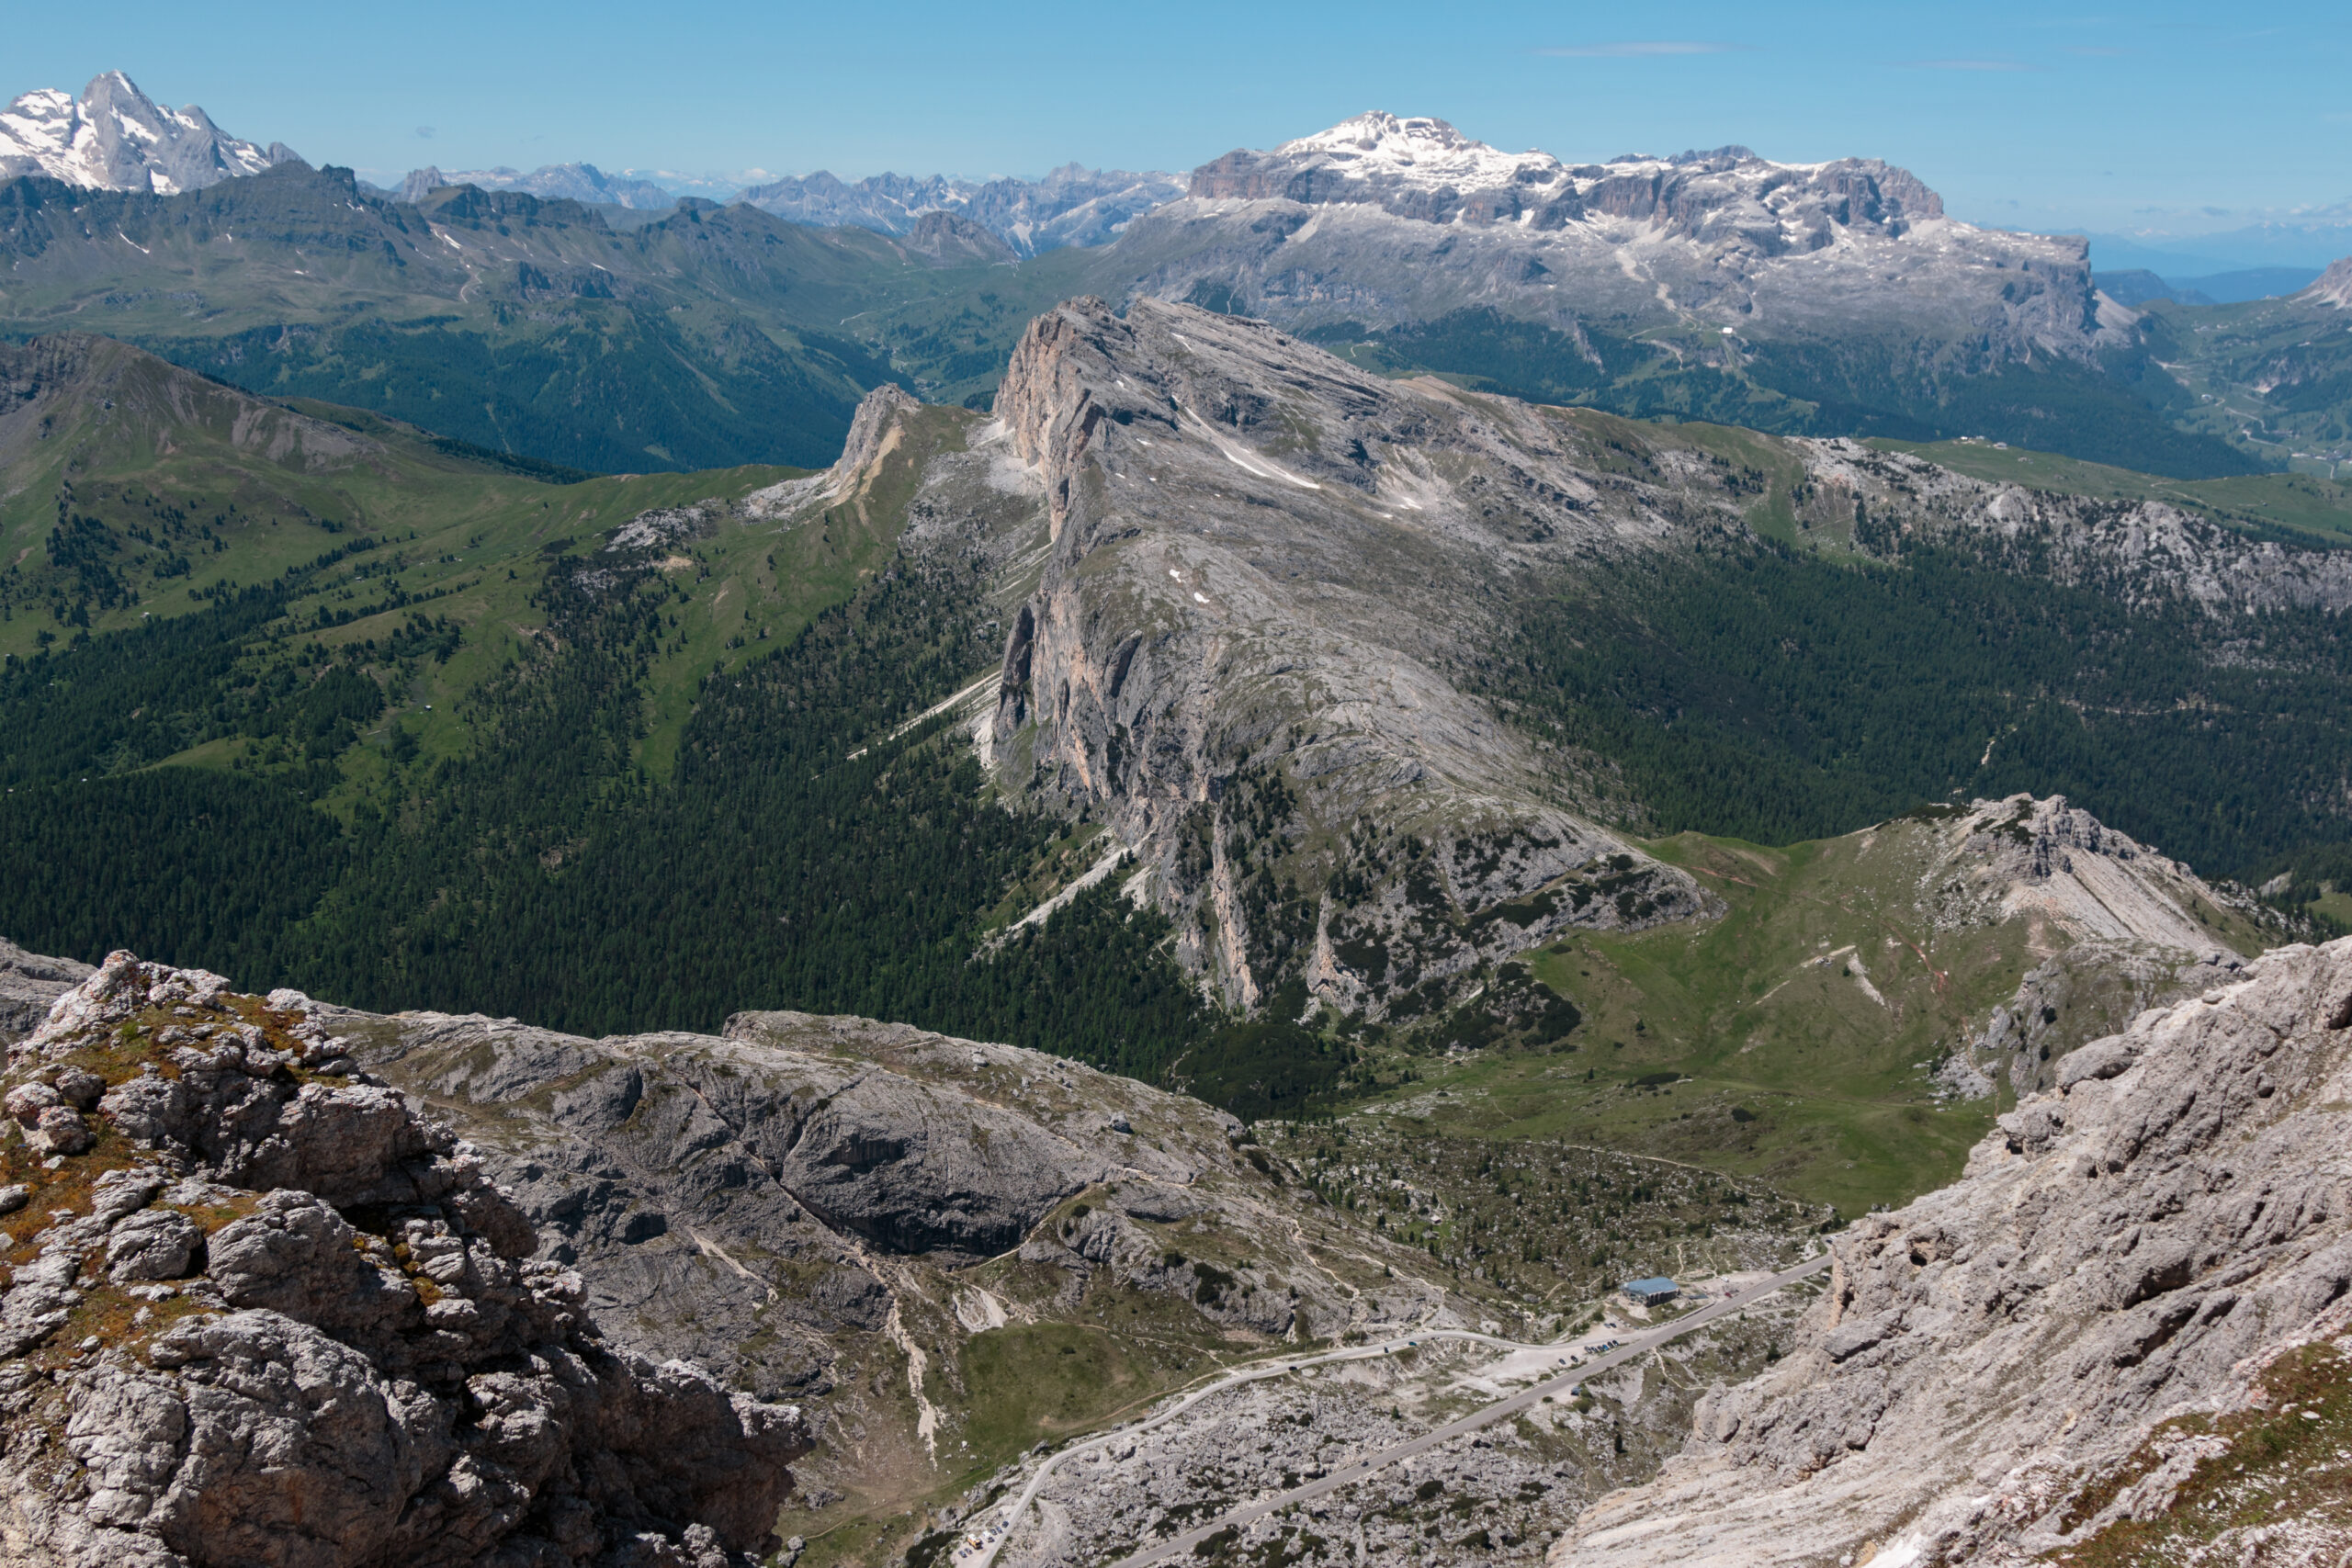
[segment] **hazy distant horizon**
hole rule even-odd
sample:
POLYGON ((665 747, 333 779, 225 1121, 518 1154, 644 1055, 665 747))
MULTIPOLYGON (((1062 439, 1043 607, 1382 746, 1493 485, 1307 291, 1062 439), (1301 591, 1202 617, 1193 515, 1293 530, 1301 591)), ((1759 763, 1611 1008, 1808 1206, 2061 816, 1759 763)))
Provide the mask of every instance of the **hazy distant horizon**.
POLYGON ((1736 142, 1784 162, 1876 156, 1914 170, 1972 222, 2132 237, 2156 250, 2295 213, 2331 209, 2351 222, 2352 25, 2339 8, 2275 6, 2255 28, 2168 0, 2118 17, 2061 17, 2011 2, 1946 17, 1838 5, 1688 6, 1666 32, 1602 8, 1497 5, 1445 14, 1408 6, 1193 6, 1176 18, 1118 17, 1064 4, 989 13, 920 0, 888 12, 705 4, 649 17, 616 6, 410 8, 394 38, 366 16, 260 3, 234 30, 182 9, 139 0, 102 12, 51 9, 13 24, 6 96, 121 68, 159 101, 200 104, 229 131, 390 182, 419 165, 468 169, 582 162, 617 171, 1036 175, 1059 164, 1183 171, 1237 146, 1264 147, 1374 107, 1443 118, 1482 141, 1581 161, 1736 142))

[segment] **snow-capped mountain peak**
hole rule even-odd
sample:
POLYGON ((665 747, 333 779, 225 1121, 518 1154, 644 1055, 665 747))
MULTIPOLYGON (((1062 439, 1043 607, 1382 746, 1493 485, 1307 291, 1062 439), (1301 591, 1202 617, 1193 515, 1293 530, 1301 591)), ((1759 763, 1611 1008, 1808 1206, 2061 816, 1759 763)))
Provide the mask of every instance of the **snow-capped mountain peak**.
POLYGON ((94 77, 78 99, 59 89, 38 89, 19 96, 0 111, 0 179, 39 174, 78 187, 149 191, 165 195, 211 185, 227 178, 254 175, 297 156, 280 142, 265 147, 221 132, 200 107, 192 105, 175 110, 156 104, 119 70, 94 77))
POLYGON ((1551 185, 1566 174, 1557 158, 1537 151, 1514 155, 1467 136, 1444 120, 1431 118, 1403 118, 1383 111, 1371 111, 1322 131, 1286 142, 1276 149, 1276 156, 1320 160, 1362 178, 1385 177, 1399 183, 1430 190, 1448 185, 1466 190, 1516 183, 1551 185))
POLYGON ((1857 228, 1896 237, 1921 222, 1943 218, 1939 198, 1911 174, 1876 160, 1848 159, 1815 164, 1778 164, 1736 145, 1666 157, 1641 156, 1573 164, 1537 150, 1513 155, 1464 135, 1444 120, 1374 111, 1267 151, 1236 150, 1193 171, 1189 195, 1204 200, 1283 200, 1308 205, 1376 207, 1398 217, 1445 224, 1514 224, 1543 231, 1597 222, 1635 222, 1687 236, 1736 230, 1770 249, 1809 251, 1829 244, 1838 231, 1857 228))

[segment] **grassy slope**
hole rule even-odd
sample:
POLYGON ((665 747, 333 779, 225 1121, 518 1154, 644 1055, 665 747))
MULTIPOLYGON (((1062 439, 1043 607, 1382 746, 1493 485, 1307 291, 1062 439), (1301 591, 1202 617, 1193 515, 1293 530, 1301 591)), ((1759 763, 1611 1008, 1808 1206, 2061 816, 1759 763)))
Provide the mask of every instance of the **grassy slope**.
MULTIPOLYGON (((1441 1126, 1493 1137, 1544 1136, 1673 1158, 1749 1178, 1849 1215, 1878 1203, 1894 1203, 1951 1180, 2006 1100, 1938 1102, 1929 1066, 2052 948, 2052 937, 2024 921, 1943 931, 1919 920, 1915 901, 1929 836, 1914 824, 1896 823, 1863 833, 1773 850, 1689 832, 1645 846, 1663 860, 1690 868, 1726 906, 1723 919, 1671 924, 1635 933, 1581 933, 1526 956, 1537 977, 1575 1002, 1586 1018, 1565 1053, 1491 1052, 1419 1069, 1422 1080, 1388 1097, 1411 1098, 1441 1126), (1637 1080, 1670 1072, 1685 1081, 1645 1087, 1637 1080)), ((2209 910, 2218 939, 2255 952, 2260 936, 2222 910, 2209 910)))
POLYGON ((1912 443, 1878 440, 1870 444, 1882 449, 1907 451, 1969 477, 2106 500, 2160 501, 2227 523, 2262 525, 2330 543, 2352 534, 2352 474, 2343 483, 2306 473, 2282 473, 2196 480, 2174 479, 2024 448, 1999 449, 1979 442, 1912 443))
MULTIPOLYGON (((448 617, 467 628, 463 647, 445 664, 424 664, 367 739, 377 743, 401 723, 435 754, 454 754, 468 743, 456 700, 504 666, 546 617, 532 603, 542 551, 593 552, 610 530, 647 509, 736 499, 800 471, 762 466, 700 473, 610 477, 553 486, 447 456, 401 426, 350 411, 328 411, 367 441, 360 449, 321 456, 318 437, 338 435, 114 345, 101 345, 93 397, 63 412, 48 436, 6 452, 8 491, 0 496, 0 548, 23 574, 0 635, 0 653, 30 656, 43 634, 62 641, 76 629, 53 616, 47 590, 77 592, 74 579, 46 564, 61 484, 72 482, 74 511, 96 516, 126 540, 111 565, 137 600, 89 615, 94 634, 198 610, 220 584, 259 582, 355 538, 377 541, 294 604, 294 619, 383 604, 394 584, 412 603, 288 642, 335 649, 373 638, 381 643, 413 613, 448 617), (171 509, 189 519, 175 544, 164 530, 171 509), (172 547, 153 548, 123 534, 135 526, 172 547), (191 563, 187 576, 162 576, 175 553, 191 563)), ((921 416, 922 439, 891 457, 873 489, 799 530, 728 518, 674 552, 675 620, 649 681, 645 761, 663 773, 700 679, 787 637, 877 569, 895 544, 922 456, 960 444, 968 414, 937 409, 921 416)), ((175 760, 216 767, 254 756, 254 742, 220 740, 175 760)), ((372 744, 345 756, 345 771, 360 782, 381 769, 372 744)))
POLYGON ((2332 478, 2352 475, 2352 312, 2296 296, 2222 305, 2187 306, 2162 299, 2143 306, 2153 359, 2179 387, 2182 428, 2219 437, 2268 463, 2284 463, 2300 471, 2332 478))
MULTIPOLYGON (((272 396, 314 396, 385 413, 474 442, 609 468, 708 467, 746 458, 820 462, 836 447, 858 395, 893 375, 876 314, 945 294, 988 299, 985 284, 1012 269, 939 269, 864 229, 824 231, 787 224, 749 208, 690 209, 622 234, 574 204, 443 191, 418 208, 366 196, 341 172, 291 166, 173 198, 64 191, 31 181, 0 185, 0 331, 18 337, 71 328, 138 342, 174 360, 272 396)), ((1021 321, 1013 320, 993 338, 991 378, 1021 321)), ((1007 310, 1028 310, 1051 267, 1007 310)))

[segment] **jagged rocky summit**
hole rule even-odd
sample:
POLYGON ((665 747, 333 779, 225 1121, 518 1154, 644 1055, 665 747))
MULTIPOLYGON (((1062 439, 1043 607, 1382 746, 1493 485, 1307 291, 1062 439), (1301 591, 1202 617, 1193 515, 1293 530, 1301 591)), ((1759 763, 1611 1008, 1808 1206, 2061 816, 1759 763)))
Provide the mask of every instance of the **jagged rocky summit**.
POLYGON ((1 1558, 39 1565, 636 1564, 720 1568, 764 1554, 808 1435, 797 1409, 731 1393, 689 1363, 655 1363, 608 1345, 583 1307, 580 1274, 533 1254, 537 1235, 473 1150, 363 1071, 300 994, 238 995, 218 976, 143 963, 120 952, 57 998, 39 1028, 9 1047, 5 1134, 7 1289, 0 1303, 1 1558))
POLYGON ((1090 298, 1039 317, 1013 354, 987 439, 1008 442, 1043 493, 1050 547, 1038 590, 1014 615, 982 755, 1010 784, 1097 808, 1150 874, 1137 891, 1182 912, 1177 950, 1232 1000, 1254 1008, 1285 971, 1345 1011, 1462 974, 1569 924, 1635 925, 1697 912, 1706 902, 1693 882, 1567 808, 1537 746, 1458 685, 1464 666, 1498 636, 1515 583, 1559 563, 1660 537, 1663 519, 1614 502, 1539 410, 1462 396, 1435 380, 1393 385, 1257 322, 1139 299, 1123 315, 1090 298), (1366 893, 1272 908, 1245 879, 1271 856, 1310 886, 1353 876, 1366 893), (1256 817, 1251 846, 1217 824, 1256 817))
POLYGON ((2352 1419, 2352 1217, 2343 1114, 2352 1100, 2352 940, 2277 949, 2240 969, 2217 969, 2207 990, 2064 1056, 2053 1088, 2003 1113, 1957 1183, 1894 1213, 1867 1216, 1837 1240, 1834 1280, 1774 1371, 1700 1402, 1689 1444, 1655 1482, 1601 1499, 1550 1555, 1552 1568, 1698 1563, 2018 1563, 2045 1554, 2113 1560, 2335 1563, 2352 1542, 2341 1481, 2352 1419))
POLYGON ((229 178, 254 175, 298 156, 281 142, 262 146, 230 136, 215 126, 202 109, 191 104, 175 111, 151 100, 124 73, 116 70, 93 78, 78 99, 57 88, 23 93, 0 111, 0 179, 39 174, 81 188, 152 192, 160 196, 201 188, 229 178))
MULTIPOLYGON (((1448 983, 1577 924, 1635 925, 1699 912, 1707 896, 1594 819, 1609 764, 1505 716, 1481 694, 1480 661, 1508 658, 1515 625, 1545 592, 1573 592, 1598 563, 1684 553, 1752 536, 1748 501, 1699 446, 1639 435, 1647 466, 1631 476, 1613 466, 1632 434, 1600 417, 1471 393, 1434 378, 1386 381, 1265 323, 1144 298, 1121 311, 1087 298, 1038 317, 1016 349, 974 452, 1006 450, 1043 509, 1047 548, 1037 584, 1012 615, 994 704, 980 724, 981 753, 1006 786, 1093 816, 1133 857, 1123 874, 1175 920, 1178 954, 1233 1002, 1252 1006, 1296 978, 1340 1010, 1378 1017, 1416 988, 1448 983)), ((2161 502, 2113 505, 1970 479, 1921 459, 1841 439, 1776 444, 1801 468, 1802 524, 1829 527, 1863 511, 1887 523, 1857 548, 1891 560, 1925 543, 1951 544, 2002 570, 2096 590, 2133 607, 2190 604, 2217 618, 2248 607, 2340 609, 2352 602, 2352 563, 2248 538, 2161 502)), ((2194 948, 2201 939, 2178 921, 2163 945, 2194 948)), ((2077 831, 2056 821, 2009 832, 2077 831)))

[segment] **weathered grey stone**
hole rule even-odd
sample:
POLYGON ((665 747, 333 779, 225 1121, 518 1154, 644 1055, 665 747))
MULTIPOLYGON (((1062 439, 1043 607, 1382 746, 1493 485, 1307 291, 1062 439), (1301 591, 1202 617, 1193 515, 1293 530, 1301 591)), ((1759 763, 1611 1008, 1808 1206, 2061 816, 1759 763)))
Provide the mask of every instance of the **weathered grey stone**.
MULTIPOLYGON (((729 1393, 696 1367, 614 1353, 581 1312, 582 1281, 553 1262, 524 1260, 537 1238, 471 1155, 383 1086, 290 1083, 283 1064, 334 1051, 303 998, 279 992, 266 1030, 221 1007, 219 979, 118 955, 60 1001, 15 1059, 87 1100, 100 1048, 117 1074, 136 1014, 168 1001, 199 1045, 150 1043, 150 1065, 169 1052, 177 1076, 131 1071, 97 1099, 102 1112, 157 1151, 95 1176, 87 1209, 40 1232, 37 1261, 16 1269, 0 1308, 0 1398, 13 1438, 0 1463, 0 1558, 39 1568, 129 1563, 174 1568, 632 1562, 741 1568, 764 1551, 808 1433, 797 1411, 729 1393), (184 1297, 198 1310, 152 1334, 139 1304, 126 1341, 94 1337, 28 1380, 20 1356, 58 1354, 51 1342, 78 1305, 112 1292, 132 1305, 184 1297), (34 1430, 53 1431, 63 1449, 45 1459, 34 1430)), ((80 1113, 26 1094, 40 1122, 80 1113)))
POLYGON ((117 1283, 179 1280, 197 1270, 205 1252, 205 1240, 201 1228, 185 1213, 172 1209, 157 1209, 133 1214, 113 1228, 107 1241, 107 1274, 117 1283))
POLYGON ((57 998, 91 974, 91 966, 68 959, 51 958, 25 952, 5 939, 0 939, 0 1045, 9 1044, 38 1027, 57 998))
POLYGON ((1948 217, 1937 194, 1909 172, 1871 158, 1780 164, 1738 146, 1571 164, 1537 150, 1515 154, 1475 141, 1442 120, 1374 112, 1267 151, 1237 150, 1194 170, 1188 197, 1136 220, 1115 253, 1136 291, 1168 300, 1217 299, 1228 309, 1296 329, 1349 322, 1366 332, 1437 320, 1471 305, 1581 337, 1586 323, 1619 333, 1703 321, 1709 338, 1684 350, 1696 362, 1735 371, 1758 342, 1852 341, 1857 333, 1886 333, 1916 347, 1923 367, 1962 343, 1997 358, 2054 354, 2086 360, 2135 318, 2095 293, 2083 242, 1978 228, 1948 217))
MULTIPOLYGON (((2142 1014, 2124 1033, 2075 1052, 2058 1091, 2028 1101, 1973 1151, 1962 1180, 1896 1213, 1867 1216, 1837 1240, 1834 1282, 1775 1371, 1701 1402, 1688 1449, 1652 1483, 1597 1502, 1551 1556, 1555 1568, 1687 1562, 1815 1563, 1875 1546, 1909 1562, 2017 1562, 2076 1544, 2137 1506, 2160 1518, 2169 1493, 2092 1491, 2169 1416, 2229 1414, 2260 1402, 2263 1370, 2292 1348, 2352 1330, 2352 1213, 2345 1204, 2341 1106, 2352 1098, 2352 940, 2272 951, 2194 998, 2142 1014)), ((2352 1541, 2324 1531, 2299 1540, 2297 1561, 2334 1561, 2352 1541)))

